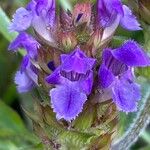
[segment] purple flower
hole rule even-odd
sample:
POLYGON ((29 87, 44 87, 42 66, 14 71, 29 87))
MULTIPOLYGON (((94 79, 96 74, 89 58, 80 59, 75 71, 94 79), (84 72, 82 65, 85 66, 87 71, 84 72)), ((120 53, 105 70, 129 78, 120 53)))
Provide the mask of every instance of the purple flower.
POLYGON ((119 24, 124 28, 128 30, 141 30, 140 24, 138 22, 136 18, 132 13, 130 9, 125 5, 122 4, 120 0, 98 0, 97 2, 98 20, 99 24, 105 28, 102 39, 104 40, 108 38, 108 37, 112 35, 118 26, 119 24))
POLYGON ((54 28, 55 18, 55 0, 32 0, 27 6, 26 8, 22 8, 22 7, 18 9, 13 17, 12 23, 11 23, 9 27, 10 31, 17 31, 19 32, 27 30, 30 26, 32 26, 38 34, 46 40, 51 42, 52 40, 52 38, 50 32, 50 28, 54 28))
POLYGON ((134 82, 133 66, 134 67, 142 67, 149 66, 150 64, 150 59, 142 49, 136 42, 130 40, 125 43, 119 48, 113 50, 111 49, 105 49, 103 53, 102 59, 102 64, 99 70, 100 85, 102 89, 111 89, 112 93, 113 100, 116 104, 120 111, 121 110, 127 112, 135 111, 137 102, 140 98, 141 97, 140 88, 138 84, 134 82))
POLYGON ((61 65, 50 75, 46 78, 46 80, 49 84, 53 84, 57 87, 53 89, 50 92, 51 102, 58 119, 64 118, 64 119, 69 121, 73 119, 82 111, 83 105, 87 99, 87 95, 89 95, 92 89, 93 81, 93 73, 92 69, 94 64, 95 64, 95 59, 91 58, 89 58, 78 48, 68 55, 66 54, 61 55, 61 65))
POLYGON ((25 49, 30 57, 34 59, 37 57, 37 49, 39 48, 40 44, 31 36, 24 32, 21 32, 11 44, 10 44, 8 49, 12 51, 18 51, 19 48, 21 48, 25 49))
POLYGON ((9 46, 9 50, 14 51, 16 51, 20 48, 24 48, 27 52, 26 56, 23 57, 23 59, 20 70, 16 73, 15 80, 15 82, 17 85, 18 92, 22 93, 25 92, 30 91, 34 86, 38 84, 37 75, 37 70, 33 65, 31 62, 31 58, 34 61, 36 61, 37 57, 37 52, 39 47, 39 43, 33 38, 29 35, 24 32, 21 32, 17 37, 9 46))
POLYGON ((15 76, 15 79, 14 79, 17 86, 17 89, 19 93, 22 93, 30 91, 30 90, 38 84, 38 80, 36 68, 32 65, 30 61, 28 56, 25 56, 22 62, 21 69, 18 71, 17 72, 15 76))

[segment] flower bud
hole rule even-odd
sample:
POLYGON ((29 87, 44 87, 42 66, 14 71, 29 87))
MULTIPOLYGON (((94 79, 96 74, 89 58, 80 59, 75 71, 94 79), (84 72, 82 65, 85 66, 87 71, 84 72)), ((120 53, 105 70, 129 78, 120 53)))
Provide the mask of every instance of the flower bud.
POLYGON ((91 8, 91 4, 89 3, 78 3, 80 4, 76 4, 73 11, 73 21, 75 26, 77 26, 84 23, 87 23, 87 26, 89 26, 91 19, 91 12, 92 12, 91 8))
POLYGON ((64 46, 63 47, 63 50, 66 52, 68 52, 72 50, 73 48, 74 50, 74 48, 77 44, 76 38, 74 33, 72 32, 62 32, 60 35, 60 45, 64 46))

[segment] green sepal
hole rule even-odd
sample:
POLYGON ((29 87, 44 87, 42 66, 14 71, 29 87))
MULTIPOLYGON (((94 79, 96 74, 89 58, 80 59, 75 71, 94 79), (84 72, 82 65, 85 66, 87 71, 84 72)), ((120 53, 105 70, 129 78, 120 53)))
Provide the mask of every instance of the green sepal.
POLYGON ((92 125, 96 116, 96 109, 93 108, 95 107, 91 105, 87 105, 87 107, 86 105, 83 111, 77 118, 73 123, 73 127, 77 130, 79 130, 83 131, 88 132, 88 130, 92 125))
POLYGON ((95 137, 93 134, 89 134, 85 133, 68 130, 69 131, 66 131, 59 135, 59 140, 62 145, 63 143, 63 147, 67 148, 64 150, 71 150, 69 149, 75 150, 83 149, 82 150, 89 148, 88 147, 89 144, 90 146, 91 141, 96 138, 95 137))

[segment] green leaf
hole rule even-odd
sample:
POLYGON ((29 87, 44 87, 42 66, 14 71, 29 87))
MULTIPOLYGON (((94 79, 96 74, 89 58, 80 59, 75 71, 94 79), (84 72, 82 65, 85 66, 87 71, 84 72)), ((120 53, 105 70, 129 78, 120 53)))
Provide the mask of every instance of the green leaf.
POLYGON ((0 149, 3 149, 2 146, 6 146, 5 150, 10 150, 9 146, 13 148, 11 149, 15 149, 15 147, 30 146, 32 146, 39 143, 39 142, 38 138, 28 131, 24 125, 24 124, 19 115, 9 107, 6 105, 0 100, 0 149), (4 145, 3 143, 9 143, 4 145))
POLYGON ((12 41, 17 35, 16 33, 11 33, 8 31, 8 27, 10 23, 10 20, 9 19, 1 7, 0 8, 0 31, 3 35, 8 41, 12 41))
POLYGON ((21 119, 16 112, 15 113, 12 109, 7 106, 1 101, 0 102, 0 136, 7 135, 15 133, 15 134, 18 133, 25 131, 26 131, 25 127, 21 119))

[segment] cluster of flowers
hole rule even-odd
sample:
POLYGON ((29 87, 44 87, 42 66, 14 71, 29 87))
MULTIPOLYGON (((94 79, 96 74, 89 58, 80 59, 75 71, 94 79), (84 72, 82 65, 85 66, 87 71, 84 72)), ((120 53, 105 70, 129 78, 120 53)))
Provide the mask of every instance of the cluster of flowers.
MULTIPOLYGON (((123 45, 115 49, 107 48, 103 49, 101 57, 96 59, 95 55, 88 52, 90 50, 78 42, 72 41, 72 35, 68 34, 68 31, 75 32, 71 30, 82 24, 86 23, 86 27, 91 31, 90 37, 93 39, 94 32, 100 30, 100 42, 108 41, 111 37, 119 25, 128 30, 141 30, 140 25, 131 11, 127 6, 122 4, 120 0, 97 0, 97 2, 94 6, 96 12, 92 11, 93 4, 89 2, 75 4, 73 12, 69 10, 67 11, 63 10, 62 16, 62 22, 56 12, 56 4, 55 0, 33 0, 24 8, 19 8, 14 15, 11 23, 9 27, 10 31, 17 31, 19 34, 13 42, 9 45, 9 50, 17 52, 19 48, 23 48, 26 50, 26 54, 23 58, 20 70, 16 73, 15 80, 16 85, 19 92, 26 92, 39 85, 38 81, 39 69, 35 64, 38 64, 39 50, 44 48, 44 44, 48 46, 51 49, 60 52, 59 59, 59 65, 55 65, 54 60, 49 60, 48 67, 51 72, 45 79, 45 84, 47 83, 51 85, 50 92, 51 106, 56 113, 57 119, 64 119, 68 121, 75 119, 82 110, 85 103, 93 92, 94 95, 94 90, 102 91, 103 97, 105 100, 112 99, 119 110, 126 112, 131 112, 137 110, 137 102, 141 99, 140 86, 135 82, 134 67, 144 67, 150 65, 150 60, 142 48, 134 41, 130 40, 126 41, 123 45), (57 37, 59 31, 63 31, 69 38, 70 45, 74 44, 72 49, 67 52, 63 51, 63 47, 56 48, 58 41, 55 37, 57 37), (30 27, 33 29, 36 36, 32 37, 27 31, 30 27), (67 28, 65 24, 69 24, 67 28), (55 36, 56 30, 57 34, 55 36)), ((96 47, 96 49, 100 49, 100 47, 96 47)), ((99 39, 94 39, 94 42, 99 39)))

